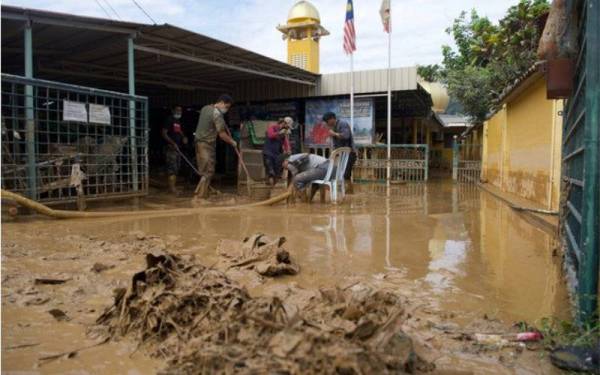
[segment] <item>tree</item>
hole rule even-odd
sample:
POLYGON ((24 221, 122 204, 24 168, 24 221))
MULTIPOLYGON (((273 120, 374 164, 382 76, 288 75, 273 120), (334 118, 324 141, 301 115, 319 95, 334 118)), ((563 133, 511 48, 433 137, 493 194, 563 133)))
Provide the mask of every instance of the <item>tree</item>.
POLYGON ((487 17, 482 17, 473 9, 468 17, 464 11, 446 31, 455 40, 456 48, 442 45, 443 67, 437 76, 443 78, 447 85, 450 96, 456 98, 462 105, 466 114, 475 122, 483 122, 496 105, 504 89, 527 71, 536 61, 535 53, 541 33, 538 21, 550 8, 546 0, 521 0, 518 4, 509 8, 506 15, 497 24, 493 24, 487 17))
POLYGON ((417 71, 418 75, 428 82, 434 82, 439 81, 442 77, 441 73, 442 67, 436 63, 431 65, 417 66, 417 71))

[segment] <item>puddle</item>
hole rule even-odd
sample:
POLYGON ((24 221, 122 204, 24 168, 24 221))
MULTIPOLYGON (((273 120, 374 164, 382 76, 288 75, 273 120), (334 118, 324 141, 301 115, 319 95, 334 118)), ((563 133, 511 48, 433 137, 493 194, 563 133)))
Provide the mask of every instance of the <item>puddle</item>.
MULTIPOLYGON (((556 241, 547 233, 533 226, 492 196, 473 187, 435 181, 428 184, 392 186, 388 196, 384 186, 359 185, 350 201, 342 205, 298 204, 292 206, 262 207, 236 212, 223 212, 166 218, 70 221, 41 220, 24 223, 4 223, 3 228, 3 279, 2 348, 33 342, 41 344, 37 347, 2 351, 3 371, 79 372, 83 369, 96 373, 147 373, 159 367, 161 363, 136 355, 130 359, 131 344, 114 343, 82 353, 74 360, 62 360, 34 369, 39 352, 58 352, 86 345, 85 324, 90 324, 97 313, 88 313, 73 322, 57 322, 46 312, 52 304, 30 308, 7 305, 6 296, 23 285, 19 278, 48 271, 78 273, 85 278, 96 259, 75 248, 65 249, 59 239, 75 235, 93 236, 103 240, 123 241, 123 235, 135 231, 164 237, 172 252, 194 253, 202 263, 210 265, 216 261, 215 247, 221 238, 239 239, 257 232, 287 236, 290 250, 302 268, 299 275, 275 282, 282 283, 293 281, 302 287, 330 286, 351 278, 372 278, 390 271, 399 279, 398 288, 412 288, 440 308, 456 312, 459 321, 485 315, 510 323, 522 320, 534 322, 547 315, 566 319, 570 315, 567 294, 561 277, 560 259, 552 256, 556 241), (68 259, 59 260, 61 253, 68 259)), ((143 254, 131 251, 127 256, 111 260, 118 266, 94 277, 82 306, 88 309, 98 309, 110 303, 110 288, 127 282, 132 271, 143 268, 143 254), (101 282, 107 284, 106 288, 92 287, 101 282)), ((65 296, 74 291, 65 287, 65 296)), ((110 245, 104 253, 111 254, 110 245)), ((260 293, 260 288, 250 292, 260 293)))

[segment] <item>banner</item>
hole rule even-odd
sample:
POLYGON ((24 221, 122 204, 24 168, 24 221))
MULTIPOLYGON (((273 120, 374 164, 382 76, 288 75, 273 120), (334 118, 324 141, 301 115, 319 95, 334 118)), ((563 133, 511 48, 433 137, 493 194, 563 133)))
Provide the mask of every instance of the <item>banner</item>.
MULTIPOLYGON (((350 123, 350 99, 317 99, 306 101, 306 112, 305 145, 310 146, 327 146, 332 144, 329 138, 329 130, 326 124, 322 120, 322 116, 329 111, 335 113, 338 120, 343 120, 350 123)), ((374 103, 372 98, 365 99, 355 99, 354 104, 354 123, 353 132, 355 144, 373 144, 374 120, 374 103)))

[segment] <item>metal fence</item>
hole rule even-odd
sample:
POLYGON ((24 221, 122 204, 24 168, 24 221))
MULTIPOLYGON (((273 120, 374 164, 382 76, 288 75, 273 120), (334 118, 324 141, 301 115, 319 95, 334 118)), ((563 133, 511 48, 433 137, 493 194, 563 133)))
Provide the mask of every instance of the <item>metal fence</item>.
POLYGON ((147 155, 148 133, 147 98, 49 81, 2 74, 1 90, 2 100, 2 188, 28 196, 33 199, 46 203, 91 200, 120 197, 131 197, 146 194, 148 190, 148 160, 147 155))
POLYGON ((455 142, 453 149, 453 180, 462 183, 468 183, 475 184, 480 181, 482 162, 481 164, 482 150, 482 145, 455 142))
MULTIPOLYGON (((395 144, 391 146, 391 182, 420 182, 428 180, 429 148, 427 144, 395 144)), ((354 180, 360 182, 385 182, 387 174, 387 145, 362 145, 358 147, 357 158, 353 172, 354 180)))
POLYGON ((600 146, 600 59, 598 52, 600 45, 600 0, 570 0, 567 5, 574 7, 579 15, 579 24, 575 26, 579 29, 578 42, 580 50, 576 59, 576 71, 574 79, 574 91, 567 101, 565 108, 563 132, 562 164, 563 186, 561 190, 561 238, 566 250, 567 267, 570 271, 569 276, 576 291, 579 321, 584 322, 597 317, 598 305, 599 262, 600 242, 600 178, 599 174, 600 146))

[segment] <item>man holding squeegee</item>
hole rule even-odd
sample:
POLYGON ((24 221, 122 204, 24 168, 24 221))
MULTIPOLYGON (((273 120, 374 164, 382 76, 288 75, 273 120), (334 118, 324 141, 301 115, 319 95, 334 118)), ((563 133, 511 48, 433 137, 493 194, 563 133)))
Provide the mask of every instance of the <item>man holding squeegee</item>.
POLYGON ((222 140, 237 149, 237 143, 229 134, 224 118, 225 113, 229 110, 233 103, 233 99, 228 94, 222 94, 215 104, 206 105, 201 109, 195 134, 196 148, 196 154, 198 170, 202 176, 195 193, 197 198, 204 199, 208 197, 211 180, 215 173, 216 155, 216 144, 217 136, 222 140))

